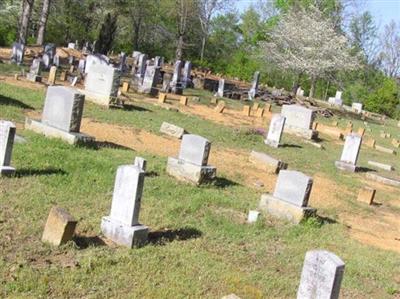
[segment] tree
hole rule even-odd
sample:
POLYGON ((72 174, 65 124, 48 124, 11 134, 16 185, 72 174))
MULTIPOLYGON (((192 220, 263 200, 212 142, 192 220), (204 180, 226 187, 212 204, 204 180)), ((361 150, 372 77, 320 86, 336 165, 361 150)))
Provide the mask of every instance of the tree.
POLYGON ((105 18, 100 30, 98 39, 96 45, 96 50, 97 52, 102 54, 107 55, 110 50, 111 50, 112 46, 115 36, 117 28, 117 16, 114 14, 108 13, 105 18))
POLYGON ((21 19, 19 31, 19 42, 25 44, 26 44, 27 40, 28 28, 31 16, 34 3, 34 0, 24 0, 23 2, 21 15, 21 19))
POLYGON ((396 24, 393 20, 391 23, 385 26, 384 32, 380 41, 382 46, 381 51, 379 56, 381 67, 385 74, 391 77, 395 77, 400 75, 400 24, 396 24))
POLYGON ((308 75, 311 81, 311 86, 309 96, 313 98, 315 89, 316 81, 320 78, 324 78, 329 74, 338 71, 352 70, 358 68, 359 64, 356 58, 350 55, 350 51, 346 37, 336 32, 334 25, 329 19, 323 17, 321 11, 312 6, 307 9, 301 8, 290 9, 287 13, 283 15, 277 26, 273 29, 270 35, 270 42, 260 42, 260 57, 264 60, 270 60, 282 69, 292 71, 298 75, 304 74, 308 75))
POLYGON ((199 14, 198 14, 200 22, 202 32, 202 36, 200 56, 200 60, 203 61, 206 42, 208 37, 209 37, 210 31, 211 20, 214 14, 219 11, 226 7, 231 0, 200 0, 199 3, 199 14))
POLYGON ((51 0, 43 0, 42 10, 41 15, 39 22, 39 27, 37 35, 37 39, 36 43, 39 45, 43 45, 44 41, 45 32, 48 18, 51 0))

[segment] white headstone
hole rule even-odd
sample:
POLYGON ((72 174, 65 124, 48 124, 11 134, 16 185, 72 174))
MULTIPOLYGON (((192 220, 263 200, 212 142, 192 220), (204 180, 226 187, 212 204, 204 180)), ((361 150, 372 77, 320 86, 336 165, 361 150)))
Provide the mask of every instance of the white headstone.
POLYGON ((336 99, 342 100, 341 99, 342 95, 342 91, 336 91, 335 98, 336 99))
POLYGON ((0 120, 0 169, 4 166, 10 166, 11 158, 15 135, 16 131, 16 127, 15 124, 9 121, 0 120))
POLYGON ((220 79, 219 81, 217 95, 215 96, 222 97, 224 96, 224 91, 225 81, 224 79, 220 79))
POLYGON ((286 125, 294 127, 309 130, 307 129, 311 129, 313 120, 314 118, 314 112, 310 109, 297 105, 283 105, 282 108, 281 112, 282 116, 286 117, 286 125))
POLYGON ((300 172, 296 171, 286 170, 280 170, 273 195, 273 196, 284 201, 292 204, 298 207, 307 207, 309 198, 311 191, 313 182, 312 178, 309 177, 300 172))
POLYGON ((357 113, 361 113, 363 108, 363 107, 362 103, 358 103, 354 102, 353 104, 352 102, 352 110, 357 113))
POLYGON ((340 288, 345 268, 345 264, 339 257, 332 253, 324 250, 313 250, 306 253, 300 284, 297 294, 297 299, 335 299, 339 298, 340 288))
POLYGON ((139 225, 139 214, 144 183, 145 173, 142 169, 134 165, 123 165, 118 167, 114 188, 110 217, 111 219, 116 220, 126 225, 130 226, 139 225))
POLYGON ((12 53, 11 60, 12 62, 17 64, 19 65, 24 62, 23 61, 25 49, 25 45, 24 44, 15 42, 12 47, 12 53))
POLYGON ((89 73, 91 70, 92 66, 99 65, 103 65, 108 66, 108 60, 106 59, 101 55, 88 55, 86 59, 85 72, 85 73, 89 73))
POLYGON ((147 162, 144 158, 140 157, 135 157, 134 164, 134 165, 139 167, 141 170, 146 171, 147 166, 147 162))
POLYGON ((182 77, 182 87, 186 89, 191 80, 191 75, 192 63, 190 61, 186 61, 184 65, 182 77))
POLYGON ((265 140, 265 144, 269 145, 276 148, 279 146, 283 131, 285 122, 285 117, 279 114, 274 114, 271 119, 271 120, 268 132, 267 137, 265 140))
POLYGON ((354 165, 356 165, 362 141, 361 135, 360 137, 358 134, 351 134, 346 136, 346 137, 344 146, 340 161, 354 165))
POLYGON ((253 100, 258 92, 258 87, 259 83, 260 73, 261 72, 257 71, 254 74, 254 75, 251 88, 249 92, 249 99, 252 100, 253 100))
POLYGON ((91 96, 103 98, 117 97, 120 83, 120 72, 115 68, 111 66, 101 64, 97 64, 91 66, 86 78, 85 83, 85 91, 88 91, 91 95, 91 96))
POLYGON ((75 49, 75 45, 76 47, 75 43, 68 43, 68 48, 71 49, 75 49))
POLYGON ((208 162, 209 152, 210 154, 211 143, 206 139, 200 136, 196 135, 188 134, 183 135, 179 154, 178 158, 187 162, 200 166, 206 166, 208 162))
POLYGON ((250 223, 255 223, 257 220, 260 213, 259 211, 254 210, 250 210, 248 216, 247 222, 250 223))
POLYGON ((152 66, 147 66, 146 69, 142 84, 139 87, 139 91, 143 93, 152 93, 157 83, 157 79, 159 76, 159 67, 158 67, 154 65, 152 66))

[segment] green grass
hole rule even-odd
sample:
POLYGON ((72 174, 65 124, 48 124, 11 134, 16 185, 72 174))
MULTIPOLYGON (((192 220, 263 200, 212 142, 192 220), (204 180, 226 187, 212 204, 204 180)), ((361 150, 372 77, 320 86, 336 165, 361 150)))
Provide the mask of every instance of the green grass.
MULTIPOLYGON (((295 298, 305 253, 309 249, 322 248, 337 253, 347 264, 341 293, 344 298, 390 298, 399 290, 400 260, 398 254, 363 245, 349 238, 345 226, 339 223, 320 224, 312 220, 298 226, 291 226, 267 216, 262 217, 255 225, 242 224, 248 210, 256 207, 260 197, 259 193, 241 184, 211 185, 196 187, 178 182, 165 173, 166 159, 147 153, 122 149, 74 147, 24 130, 17 132, 29 139, 27 144, 15 144, 12 163, 18 170, 17 177, 0 179, 0 244, 1 252, 0 265, 1 297, 10 298, 22 297, 155 298, 219 298, 232 292, 243 298, 295 298), (131 163, 136 154, 145 157, 153 175, 146 177, 140 220, 152 229, 151 243, 143 248, 130 250, 125 248, 104 246, 96 237, 100 234, 100 219, 109 213, 116 169, 119 165, 131 163), (49 209, 55 204, 65 207, 80 221, 77 228, 78 239, 59 248, 54 248, 42 243, 40 239, 49 209)), ((323 151, 302 143, 300 139, 285 136, 284 143, 298 145, 302 148, 287 147, 275 150, 263 146, 261 136, 248 133, 247 128, 236 130, 191 116, 168 111, 149 104, 134 104, 141 108, 129 111, 104 109, 86 102, 85 116, 104 122, 145 129, 157 134, 162 121, 169 121, 211 139, 218 148, 230 147, 249 150, 254 148, 285 159, 292 169, 298 169, 312 175, 317 172, 323 173, 351 189, 361 185, 356 175, 339 175, 332 163, 340 156, 341 146, 325 140, 327 150, 323 151)), ((24 104, 40 112, 43 102, 43 93, 0 83, 0 118, 23 122, 24 104)), ((367 151, 362 153, 361 163, 376 153, 367 151)), ((386 158, 379 152, 377 159, 386 158)), ((223 179, 226 174, 218 172, 223 179)))

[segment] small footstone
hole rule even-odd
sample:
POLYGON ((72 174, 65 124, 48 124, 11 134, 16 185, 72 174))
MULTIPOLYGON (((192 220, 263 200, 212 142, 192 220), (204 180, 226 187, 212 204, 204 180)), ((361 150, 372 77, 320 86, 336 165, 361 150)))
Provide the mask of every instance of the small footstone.
POLYGON ((163 122, 160 129, 160 132, 165 134, 176 138, 181 139, 184 134, 185 134, 185 130, 182 128, 173 124, 167 122, 163 122))
POLYGON ((372 205, 375 196, 376 190, 368 187, 364 187, 360 189, 357 200, 369 204, 367 205, 372 205))
POLYGON ((234 294, 231 294, 227 295, 221 298, 224 299, 241 299, 241 298, 234 294))
POLYGON ((59 246, 71 240, 74 234, 75 229, 77 222, 66 210, 60 207, 53 207, 50 211, 44 230, 42 238, 42 242, 47 242, 55 246, 59 246))
POLYGON ((254 210, 250 210, 248 216, 247 223, 255 223, 257 220, 260 213, 259 211, 254 210))

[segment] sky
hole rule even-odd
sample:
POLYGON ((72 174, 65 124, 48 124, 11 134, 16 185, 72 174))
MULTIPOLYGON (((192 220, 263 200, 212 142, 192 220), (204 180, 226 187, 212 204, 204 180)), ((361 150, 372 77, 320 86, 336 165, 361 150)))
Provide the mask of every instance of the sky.
MULTIPOLYGON (((377 24, 380 28, 382 30, 385 24, 387 24, 394 20, 398 23, 400 23, 400 0, 359 0, 360 6, 363 11, 366 10, 370 11, 374 18, 377 24)), ((233 0, 235 3, 238 10, 241 11, 245 10, 248 6, 252 4, 256 4, 259 0, 233 0)))

